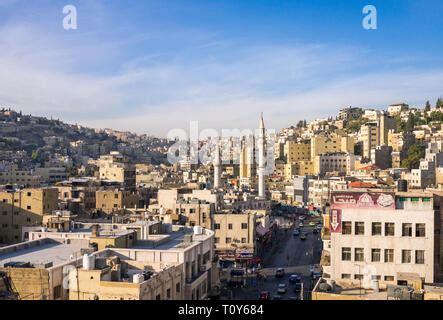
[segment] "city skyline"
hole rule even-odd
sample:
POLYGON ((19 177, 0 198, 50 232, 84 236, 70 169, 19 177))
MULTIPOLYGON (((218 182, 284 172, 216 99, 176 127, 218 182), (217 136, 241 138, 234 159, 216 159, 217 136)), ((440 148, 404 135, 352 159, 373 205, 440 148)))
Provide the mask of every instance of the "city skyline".
POLYGON ((173 128, 187 129, 191 120, 199 121, 201 128, 256 128, 255 115, 265 111, 269 128, 280 129, 304 119, 333 116, 338 109, 348 105, 380 109, 399 101, 422 107, 427 99, 434 101, 442 94, 440 84, 443 79, 440 37, 442 32, 440 16, 442 5, 436 1, 417 4, 411 1, 399 3, 376 1, 371 2, 378 10, 378 30, 364 30, 362 25, 364 1, 356 1, 351 4, 341 1, 286 4, 280 1, 255 3, 235 2, 216 3, 201 1, 184 6, 182 2, 172 1, 165 4, 153 1, 123 6, 117 3, 72 1, 78 12, 78 29, 66 31, 62 27, 64 1, 42 1, 37 5, 17 0, 0 1, 0 46, 6 49, 0 53, 0 104, 28 113, 57 118, 95 128, 110 128, 163 137, 173 128))

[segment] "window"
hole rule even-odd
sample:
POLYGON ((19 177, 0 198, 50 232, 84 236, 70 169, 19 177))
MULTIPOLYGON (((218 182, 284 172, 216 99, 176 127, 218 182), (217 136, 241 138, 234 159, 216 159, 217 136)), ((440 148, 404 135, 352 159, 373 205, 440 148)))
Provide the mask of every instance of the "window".
POLYGON ((28 205, 27 208, 27 210, 31 210, 31 206, 28 205))
POLYGON ((352 234, 352 223, 349 221, 343 221, 342 224, 342 234, 352 234))
POLYGON ((27 192, 27 196, 30 197, 31 196, 31 192, 27 192))
POLYGON ((394 281, 394 276, 385 276, 384 279, 386 281, 394 281))
POLYGON ((161 296, 159 293, 156 297, 156 300, 161 300, 161 296))
POLYGON ((195 212, 195 208, 190 208, 190 212, 189 210, 190 214, 194 214, 195 212))
POLYGON ((351 248, 347 247, 343 247, 342 250, 342 261, 351 261, 351 248))
POLYGON ((407 237, 412 237, 412 224, 410 223, 403 223, 402 226, 402 236, 407 237))
POLYGON ((354 255, 355 253, 354 258, 354 260, 357 261, 364 261, 364 249, 362 248, 355 248, 354 255))
POLYGON ((180 283, 177 283, 176 286, 176 293, 179 293, 180 291, 180 283))
POLYGON ((241 240, 242 243, 246 243, 247 241, 247 240, 244 236, 241 240))
POLYGON ((214 229, 220 229, 220 224, 216 223, 214 225, 214 229))
POLYGON ((363 275, 361 274, 355 274, 354 277, 355 280, 363 280, 363 275))
POLYGON ((411 263, 411 250, 402 250, 402 263, 411 263))
POLYGON ((419 224, 416 224, 416 237, 425 237, 425 224, 421 223, 417 223, 419 224))
POLYGON ((228 229, 231 230, 232 230, 233 226, 230 222, 228 225, 228 229))
POLYGON ((225 242, 227 243, 231 243, 232 239, 233 238, 227 237, 225 242))
POLYGON ((117 199, 119 198, 119 195, 118 194, 114 194, 114 198, 117 199))
POLYGON ((247 225, 248 227, 247 223, 242 223, 241 226, 242 229, 247 229, 247 225))
POLYGON ((384 262, 387 263, 392 263, 394 260, 394 250, 392 249, 385 249, 384 252, 384 262))
POLYGON ((53 288, 53 293, 54 299, 60 299, 61 297, 62 289, 61 285, 59 285, 53 288))
POLYGON ((372 249, 371 252, 371 261, 374 262, 380 262, 381 258, 381 249, 372 249))
POLYGON ((27 222, 31 222, 31 218, 27 218, 27 222))
POLYGON ((351 279, 351 274, 342 274, 341 277, 343 279, 351 279))
POLYGON ((169 287, 166 292, 166 296, 168 300, 169 299, 171 298, 171 290, 169 287))
POLYGON ((395 234, 395 224, 393 223, 385 223, 385 236, 394 236, 395 234))
POLYGON ((364 222, 355 222, 355 235, 364 235, 364 222))
POLYGON ((217 237, 214 238, 214 243, 218 244, 220 241, 221 240, 217 237))
POLYGON ((382 226, 381 222, 373 222, 372 225, 372 235, 381 235, 382 233, 382 226))
POLYGON ((416 250, 415 253, 415 263, 418 264, 423 264, 425 263, 424 260, 425 259, 424 254, 425 253, 424 250, 416 250))

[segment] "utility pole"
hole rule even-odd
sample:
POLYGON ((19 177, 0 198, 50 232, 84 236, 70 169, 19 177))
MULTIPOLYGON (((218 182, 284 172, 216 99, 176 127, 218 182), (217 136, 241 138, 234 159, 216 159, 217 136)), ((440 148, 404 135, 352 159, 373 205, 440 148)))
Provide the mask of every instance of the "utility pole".
POLYGON ((302 280, 301 283, 301 287, 300 296, 300 300, 304 300, 304 284, 302 280))

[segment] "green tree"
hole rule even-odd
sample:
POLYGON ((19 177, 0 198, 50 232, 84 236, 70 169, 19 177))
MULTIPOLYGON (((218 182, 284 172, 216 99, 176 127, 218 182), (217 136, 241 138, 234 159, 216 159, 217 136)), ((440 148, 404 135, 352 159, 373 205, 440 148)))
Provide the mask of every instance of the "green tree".
POLYGON ((404 131, 408 132, 412 132, 413 131, 415 126, 415 122, 416 122, 414 114, 411 111, 408 116, 408 120, 406 122, 405 126, 404 131))
POLYGON ((431 108, 431 106, 429 100, 427 101, 426 102, 424 110, 425 112, 429 112, 431 108))
POLYGON ((436 108, 443 108, 443 98, 441 97, 440 96, 437 100, 436 104, 436 108))
POLYGON ((425 155, 425 147, 421 145, 417 144, 413 144, 408 150, 407 152, 407 156, 401 163, 402 167, 405 167, 409 169, 409 170, 418 168, 420 163, 420 161, 425 155))

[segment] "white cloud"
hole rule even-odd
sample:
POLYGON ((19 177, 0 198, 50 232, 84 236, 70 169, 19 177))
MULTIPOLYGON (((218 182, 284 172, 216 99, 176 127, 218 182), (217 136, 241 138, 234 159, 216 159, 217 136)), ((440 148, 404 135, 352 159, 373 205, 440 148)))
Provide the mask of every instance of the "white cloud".
POLYGON ((58 117, 70 123, 76 122, 97 127, 105 127, 164 135, 172 128, 180 127, 186 129, 190 120, 199 120, 201 128, 251 128, 257 126, 259 111, 265 112, 268 126, 278 128, 295 124, 300 119, 334 115, 339 107, 346 105, 358 105, 382 107, 391 102, 401 100, 411 103, 416 103, 439 96, 443 79, 443 70, 424 71, 393 69, 386 71, 377 71, 384 61, 377 60, 372 62, 373 68, 362 68, 360 64, 370 54, 358 48, 338 48, 316 44, 293 46, 264 46, 246 47, 220 41, 214 41, 178 52, 156 52, 121 60, 116 59, 116 52, 123 52, 129 49, 133 43, 146 39, 144 35, 135 35, 121 41, 107 42, 91 47, 93 36, 84 43, 74 36, 72 46, 63 46, 66 42, 29 27, 21 26, 5 26, 0 32, 0 78, 0 104, 5 104, 29 113, 58 117), (100 61, 114 64, 114 72, 100 73, 95 70, 100 61))

